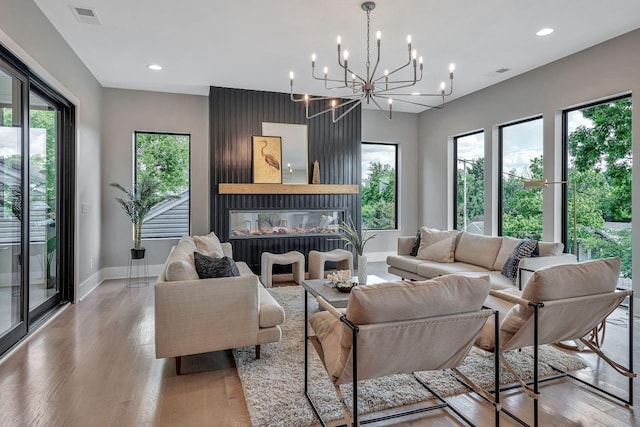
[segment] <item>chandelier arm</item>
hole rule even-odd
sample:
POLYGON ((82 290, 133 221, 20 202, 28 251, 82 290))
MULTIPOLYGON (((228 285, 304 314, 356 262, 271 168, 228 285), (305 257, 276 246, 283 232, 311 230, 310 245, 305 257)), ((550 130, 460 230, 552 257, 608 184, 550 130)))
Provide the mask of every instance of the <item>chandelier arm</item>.
MULTIPOLYGON (((444 98, 440 95, 438 95, 442 97, 442 103, 436 106, 430 104, 420 103, 412 101, 408 101, 403 99, 397 98, 393 98, 394 103, 395 102, 403 102, 403 103, 426 107, 438 109, 443 109, 444 107, 444 98)), ((390 99, 390 97, 383 95, 375 95, 375 97, 386 99, 390 99)))
POLYGON ((385 115, 387 119, 391 120, 391 106, 388 114, 380 105, 376 100, 375 97, 372 97, 370 98, 380 111, 385 115))
POLYGON ((388 82, 384 89, 378 89, 378 91, 373 92, 380 93, 401 89, 403 88, 415 86, 416 83, 421 81, 421 79, 415 81, 400 81, 388 82), (388 86, 393 84, 401 84, 403 85, 392 87, 388 87, 388 86), (405 84, 402 83, 407 83, 405 84))
POLYGON ((363 83, 367 82, 366 81, 365 79, 356 73, 354 72, 349 68, 346 70, 353 75, 354 75, 363 83))
MULTIPOLYGON (((290 96, 291 101, 296 102, 302 102, 306 101, 308 102, 326 100, 335 100, 336 98, 335 96, 331 96, 323 97, 325 96, 307 97, 306 100, 304 96, 300 96, 297 100, 292 92, 290 96)), ((361 95, 345 95, 338 98, 356 100, 363 98, 363 96, 361 95)))
POLYGON ((372 71, 371 76, 375 76, 380 60, 381 47, 381 43, 379 39, 377 41, 377 55, 376 62, 372 71))
POLYGON ((400 71, 407 67, 411 65, 411 60, 410 58, 409 62, 399 67, 385 75, 385 74, 382 75, 376 79, 373 80, 373 83, 379 82, 381 80, 385 79, 385 77, 388 77, 399 71, 400 71))
POLYGON ((335 123, 341 119, 363 102, 364 96, 358 99, 343 103, 331 109, 332 113, 332 122, 335 123), (335 111, 339 108, 345 107, 353 102, 355 104, 350 107, 336 118, 335 115, 335 111))

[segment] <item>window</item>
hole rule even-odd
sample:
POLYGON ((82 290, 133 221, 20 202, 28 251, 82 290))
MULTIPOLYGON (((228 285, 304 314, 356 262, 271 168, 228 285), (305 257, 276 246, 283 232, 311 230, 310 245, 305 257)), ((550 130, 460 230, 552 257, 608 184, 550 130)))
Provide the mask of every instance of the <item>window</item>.
POLYGON ((524 180, 543 180, 543 118, 534 118, 499 127, 500 169, 501 177, 500 184, 500 207, 499 234, 503 236, 510 236, 518 238, 529 238, 541 240, 543 223, 542 216, 542 188, 524 188, 524 180))
POLYGON ((146 217, 143 223, 142 238, 174 238, 190 234, 189 221, 190 213, 190 134, 176 134, 141 132, 135 132, 135 141, 136 181, 143 175, 148 175, 159 181, 161 194, 168 197, 166 201, 155 206, 146 217))
POLYGON ((563 179, 569 183, 565 191, 563 223, 564 239, 568 252, 575 253, 580 261, 609 257, 619 257, 622 261, 620 286, 630 288, 632 278, 631 263, 632 207, 631 203, 632 191, 632 98, 628 96, 564 111, 565 169, 563 179), (574 245, 574 211, 573 192, 574 184, 576 189, 575 216, 575 250, 574 245))
POLYGON ((363 142, 361 146, 362 160, 362 192, 361 196, 363 228, 380 230, 385 229, 397 229, 397 144, 369 143, 363 142))
POLYGON ((484 132, 480 132, 454 137, 455 176, 454 189, 454 229, 463 230, 471 233, 484 234, 484 132))

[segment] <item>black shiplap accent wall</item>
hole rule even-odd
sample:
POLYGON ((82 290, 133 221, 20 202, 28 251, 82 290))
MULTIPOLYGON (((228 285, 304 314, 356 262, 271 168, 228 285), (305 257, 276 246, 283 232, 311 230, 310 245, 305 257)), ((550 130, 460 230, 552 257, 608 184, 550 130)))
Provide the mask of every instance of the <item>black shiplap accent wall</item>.
POLYGON ((334 125, 331 120, 330 113, 307 121, 303 104, 291 102, 288 94, 216 87, 211 87, 209 97, 211 192, 210 227, 222 240, 232 242, 235 259, 246 262, 259 274, 261 252, 283 253, 293 250, 301 251, 306 257, 310 250, 325 251, 344 246, 341 242, 325 237, 264 238, 229 240, 229 210, 244 209, 314 209, 331 208, 344 209, 356 224, 360 224, 360 203, 359 194, 325 195, 222 195, 218 193, 218 183, 252 183, 252 135, 261 135, 262 122, 308 124, 308 165, 310 183, 314 160, 319 160, 321 184, 360 184, 361 164, 361 118, 360 106, 334 125))

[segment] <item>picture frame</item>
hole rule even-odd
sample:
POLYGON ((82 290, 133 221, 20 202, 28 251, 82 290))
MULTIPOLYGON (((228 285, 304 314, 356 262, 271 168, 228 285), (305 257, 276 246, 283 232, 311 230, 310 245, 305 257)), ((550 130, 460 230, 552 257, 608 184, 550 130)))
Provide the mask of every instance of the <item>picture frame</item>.
POLYGON ((278 136, 252 136, 253 156, 253 183, 282 183, 282 151, 281 138, 278 136))
POLYGON ((282 123, 262 122, 262 135, 266 135, 277 136, 281 138, 282 166, 282 184, 308 184, 309 180, 308 163, 308 129, 307 125, 282 123))

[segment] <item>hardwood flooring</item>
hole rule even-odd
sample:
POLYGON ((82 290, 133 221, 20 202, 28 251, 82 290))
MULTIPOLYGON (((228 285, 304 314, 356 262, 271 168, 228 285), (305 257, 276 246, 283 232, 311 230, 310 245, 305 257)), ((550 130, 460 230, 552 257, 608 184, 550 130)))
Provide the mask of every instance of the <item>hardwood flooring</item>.
MULTIPOLYGON (((153 286, 142 288, 126 288, 123 281, 106 281, 80 303, 68 306, 0 361, 0 426, 249 426, 250 422, 241 386, 230 350, 182 358, 184 376, 175 376, 173 359, 155 359, 153 312, 153 286)), ((596 395, 569 379, 544 385, 540 402, 542 426, 611 426, 640 425, 640 416, 630 409, 596 395)), ((481 427, 493 425, 492 411, 474 395, 461 395, 450 400, 481 427)), ((382 422, 375 425, 430 426, 461 425, 445 411, 438 411, 404 420, 400 423, 382 422)), ((626 361, 624 338, 626 331, 615 319, 608 327, 605 348, 618 359, 626 361)), ((520 393, 503 396, 506 407, 531 421, 531 400, 520 393)), ((596 363, 592 354, 584 353, 585 357, 597 374, 600 382, 624 387, 626 383, 600 363, 596 363)), ((383 263, 371 263, 370 273, 389 279, 395 278, 388 274, 383 263)), ((516 425, 503 415, 502 426, 516 425)), ((640 334, 637 320, 634 341, 639 342, 640 334)), ((634 349, 636 361, 640 355, 637 344, 634 349)), ((636 380, 635 395, 639 396, 640 387, 636 380)))

